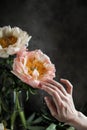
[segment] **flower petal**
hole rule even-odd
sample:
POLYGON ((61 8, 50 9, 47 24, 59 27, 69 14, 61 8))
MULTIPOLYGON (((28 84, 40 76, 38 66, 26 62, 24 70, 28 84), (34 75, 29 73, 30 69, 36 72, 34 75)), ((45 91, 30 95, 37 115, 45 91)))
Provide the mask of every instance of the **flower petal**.
POLYGON ((6 58, 10 55, 11 55, 15 54, 23 48, 27 47, 28 45, 28 43, 31 38, 32 37, 28 35, 26 31, 21 30, 20 28, 16 27, 11 28, 10 26, 5 26, 1 28, 0 29, 0 57, 5 58, 6 58))
POLYGON ((55 77, 55 70, 56 72, 54 64, 51 63, 50 58, 46 55, 40 50, 36 50, 32 51, 22 50, 23 51, 19 51, 17 54, 17 56, 14 60, 12 73, 14 74, 20 79, 24 82, 32 86, 33 87, 37 87, 38 89, 38 86, 41 80, 46 80, 47 78, 52 79, 55 77))

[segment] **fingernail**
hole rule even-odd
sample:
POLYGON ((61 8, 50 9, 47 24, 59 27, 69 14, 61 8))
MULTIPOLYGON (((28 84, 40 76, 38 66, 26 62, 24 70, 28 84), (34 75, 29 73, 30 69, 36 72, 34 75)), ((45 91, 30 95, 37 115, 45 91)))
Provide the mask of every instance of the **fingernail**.
POLYGON ((45 100, 47 100, 47 97, 44 97, 45 100))
POLYGON ((49 105, 48 98, 46 96, 44 99, 47 105, 49 105))
POLYGON ((60 80, 64 80, 62 77, 60 80))
POLYGON ((47 102, 47 97, 44 97, 45 102, 47 102))

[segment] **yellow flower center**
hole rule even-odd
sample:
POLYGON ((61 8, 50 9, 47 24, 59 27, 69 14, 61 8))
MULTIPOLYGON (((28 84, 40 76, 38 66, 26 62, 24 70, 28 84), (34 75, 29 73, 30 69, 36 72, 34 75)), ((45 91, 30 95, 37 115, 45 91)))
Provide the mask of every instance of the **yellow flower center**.
POLYGON ((17 39, 15 36, 7 36, 9 37, 4 37, 0 38, 0 46, 1 44, 2 48, 5 48, 9 46, 10 45, 12 45, 16 43, 17 39))
POLYGON ((33 73, 35 69, 38 71, 39 75, 37 78, 39 79, 45 74, 47 70, 43 64, 43 63, 34 58, 32 58, 28 60, 26 66, 27 66, 29 75, 33 76, 33 73))

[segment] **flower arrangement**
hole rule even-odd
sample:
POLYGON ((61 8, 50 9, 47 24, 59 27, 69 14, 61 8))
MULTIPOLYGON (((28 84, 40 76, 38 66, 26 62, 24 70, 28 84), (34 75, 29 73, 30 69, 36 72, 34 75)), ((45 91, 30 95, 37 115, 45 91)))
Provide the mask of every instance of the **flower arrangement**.
POLYGON ((15 128, 15 121, 18 115, 20 115, 19 116, 21 120, 21 126, 23 126, 23 129, 32 130, 56 130, 56 128, 61 129, 65 129, 65 128, 64 124, 59 122, 56 123, 54 119, 44 114, 48 112, 45 112, 41 115, 38 118, 37 114, 33 113, 28 119, 26 119, 20 96, 23 90, 24 91, 25 91, 27 99, 27 101, 30 93, 30 92, 35 91, 36 91, 41 80, 46 80, 46 78, 53 79, 55 76, 55 70, 56 72, 55 66, 50 60, 50 58, 40 50, 35 49, 37 50, 30 51, 28 50, 29 42, 29 40, 32 38, 26 32, 17 27, 15 27, 11 28, 10 26, 0 27, 0 122, 2 122, 4 124, 4 128, 1 123, 0 127, 3 127, 2 130, 4 129, 5 130, 7 126, 9 129, 14 130, 15 128))

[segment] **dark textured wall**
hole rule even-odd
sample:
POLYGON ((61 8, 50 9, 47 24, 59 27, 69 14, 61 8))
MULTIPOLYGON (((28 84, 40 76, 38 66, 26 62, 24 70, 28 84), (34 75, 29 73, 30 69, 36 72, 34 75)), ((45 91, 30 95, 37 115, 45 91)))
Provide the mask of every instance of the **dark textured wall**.
MULTIPOLYGON (((87 101, 87 81, 86 83, 87 77, 87 1, 83 0, 84 1, 78 0, 5 0, 1 0, 0 5, 0 26, 11 25, 12 27, 17 26, 28 32, 32 37, 29 48, 30 50, 39 49, 40 49, 49 56, 54 64, 55 64, 57 72, 56 73, 56 80, 58 80, 58 82, 61 77, 64 78, 69 79, 72 83, 74 87, 74 91, 73 95, 75 104, 78 109, 80 109, 87 101)), ((42 98, 40 100, 38 95, 37 98, 36 109, 42 102, 42 98)), ((31 101, 30 102, 32 107, 35 102, 36 97, 31 97, 31 101)), ((40 91, 39 94, 43 98, 44 93, 40 91)))

